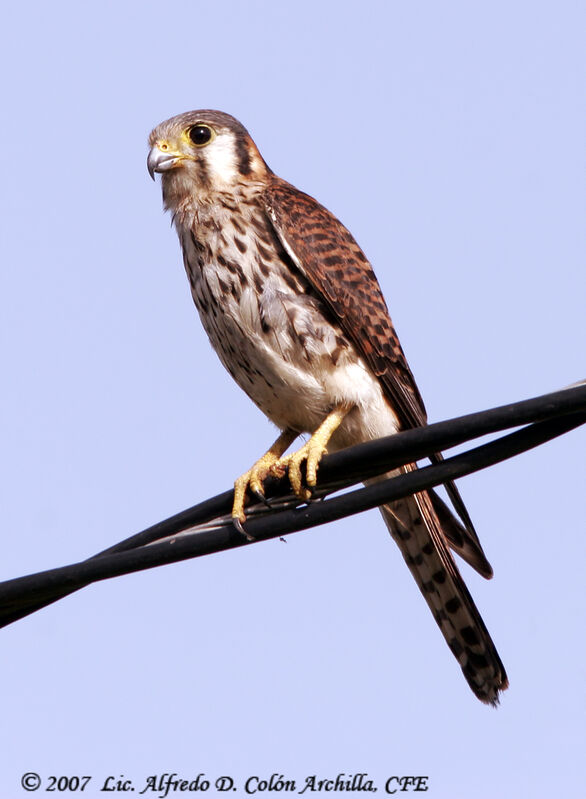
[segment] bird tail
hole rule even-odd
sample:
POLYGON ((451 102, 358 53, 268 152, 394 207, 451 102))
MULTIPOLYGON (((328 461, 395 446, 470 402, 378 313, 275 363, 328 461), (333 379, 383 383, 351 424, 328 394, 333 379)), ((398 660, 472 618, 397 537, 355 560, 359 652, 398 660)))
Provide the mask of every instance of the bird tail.
MULTIPOLYGON (((456 658, 471 689, 482 702, 498 705, 499 692, 509 687, 504 667, 480 614, 462 578, 448 547, 452 542, 455 528, 461 533, 463 529, 455 519, 446 516, 447 508, 433 492, 424 492, 381 506, 380 510, 391 535, 396 542, 448 645, 456 658)), ((484 576, 491 576, 490 567, 486 561, 489 573, 484 576)))

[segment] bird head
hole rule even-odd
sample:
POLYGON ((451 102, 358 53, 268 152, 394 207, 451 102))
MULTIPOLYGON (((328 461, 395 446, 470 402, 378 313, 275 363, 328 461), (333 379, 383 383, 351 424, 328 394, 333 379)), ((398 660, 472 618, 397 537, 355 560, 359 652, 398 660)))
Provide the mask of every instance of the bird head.
POLYGON ((264 180, 270 171, 245 128, 233 117, 222 112, 210 110, 199 110, 181 114, 163 122, 152 131, 149 138, 150 149, 147 161, 148 172, 154 180, 154 173, 162 174, 163 189, 167 207, 174 204, 168 200, 173 196, 177 202, 184 195, 203 197, 217 191, 232 191, 240 184, 264 180))

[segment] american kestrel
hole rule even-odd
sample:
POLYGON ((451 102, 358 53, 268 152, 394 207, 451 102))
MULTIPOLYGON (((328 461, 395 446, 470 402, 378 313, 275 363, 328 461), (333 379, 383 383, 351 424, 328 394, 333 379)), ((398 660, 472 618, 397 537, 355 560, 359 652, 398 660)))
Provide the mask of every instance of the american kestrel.
MULTIPOLYGON (((324 206, 273 174, 245 128, 230 115, 209 109, 180 114, 158 125, 149 136, 148 172, 161 174, 164 208, 172 213, 192 294, 210 342, 237 383, 281 432, 275 443, 235 484, 233 519, 241 527, 247 489, 261 497, 266 476, 288 474, 294 492, 305 500, 316 483, 316 473, 322 453, 426 424, 426 410, 394 329, 374 271, 350 232, 324 206), (302 432, 312 436, 296 453, 283 454, 302 432), (300 467, 304 461, 307 472, 303 483, 300 467)), ((465 525, 461 524, 433 490, 382 506, 381 513, 473 692, 481 701, 494 704, 509 682, 494 645, 448 548, 454 549, 486 578, 493 575, 455 485, 447 488, 465 525)))

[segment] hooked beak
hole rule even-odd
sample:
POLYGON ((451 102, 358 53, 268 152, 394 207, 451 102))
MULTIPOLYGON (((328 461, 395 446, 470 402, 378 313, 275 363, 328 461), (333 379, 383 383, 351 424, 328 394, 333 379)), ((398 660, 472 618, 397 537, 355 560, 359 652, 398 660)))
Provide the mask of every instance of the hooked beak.
POLYGON ((149 152, 147 160, 147 167, 149 174, 154 181, 156 173, 162 173, 174 168, 179 162, 183 160, 183 156, 167 152, 160 150, 158 146, 154 145, 149 152))

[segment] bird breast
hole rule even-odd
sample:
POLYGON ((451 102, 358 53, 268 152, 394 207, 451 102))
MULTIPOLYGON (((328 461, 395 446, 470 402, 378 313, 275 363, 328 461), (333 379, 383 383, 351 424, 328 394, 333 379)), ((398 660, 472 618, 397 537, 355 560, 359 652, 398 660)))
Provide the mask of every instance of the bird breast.
MULTIPOLYGON (((175 220, 182 246, 185 266, 194 301, 209 339, 225 367, 240 386, 265 414, 281 429, 288 427, 302 432, 314 430, 333 407, 342 402, 370 409, 386 405, 379 383, 308 282, 291 261, 278 239, 259 201, 255 199, 236 202, 226 199, 213 214, 211 208, 175 220)), ((360 431, 358 440, 382 434, 377 428, 370 436, 360 431)))

